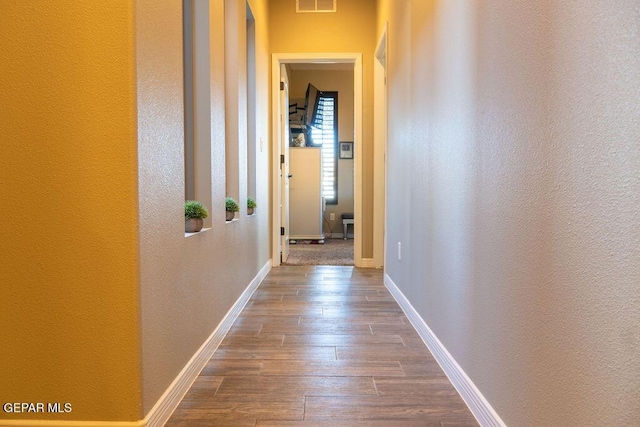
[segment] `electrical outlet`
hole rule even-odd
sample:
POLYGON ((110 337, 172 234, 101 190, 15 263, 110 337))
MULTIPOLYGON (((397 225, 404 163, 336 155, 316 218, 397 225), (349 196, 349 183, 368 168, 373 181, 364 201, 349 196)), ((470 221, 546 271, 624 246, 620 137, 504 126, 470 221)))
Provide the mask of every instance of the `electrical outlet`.
POLYGON ((260 141, 260 152, 263 152, 264 144, 263 138, 261 137, 259 141, 260 141))
POLYGON ((401 261, 401 242, 398 242, 398 254, 397 252, 398 261, 401 261))
POLYGON ((330 213, 330 220, 333 221, 335 220, 335 213, 330 213))

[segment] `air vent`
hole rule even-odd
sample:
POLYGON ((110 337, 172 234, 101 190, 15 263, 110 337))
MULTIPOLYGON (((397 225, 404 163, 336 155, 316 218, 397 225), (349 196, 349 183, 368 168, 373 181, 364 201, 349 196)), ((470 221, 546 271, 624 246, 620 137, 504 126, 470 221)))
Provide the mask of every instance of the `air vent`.
POLYGON ((296 0, 296 13, 308 13, 331 12, 337 12, 337 0, 296 0))

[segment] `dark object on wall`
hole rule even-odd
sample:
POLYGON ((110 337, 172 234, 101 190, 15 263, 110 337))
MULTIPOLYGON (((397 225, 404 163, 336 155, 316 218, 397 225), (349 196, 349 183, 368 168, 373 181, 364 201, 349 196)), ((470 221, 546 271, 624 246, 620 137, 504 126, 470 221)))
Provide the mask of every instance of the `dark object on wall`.
POLYGON ((305 98, 305 105, 304 124, 308 127, 317 127, 317 113, 321 92, 313 85, 310 82, 307 87, 305 98))
POLYGON ((339 158, 342 159, 353 159, 353 142, 340 142, 339 145, 339 158))

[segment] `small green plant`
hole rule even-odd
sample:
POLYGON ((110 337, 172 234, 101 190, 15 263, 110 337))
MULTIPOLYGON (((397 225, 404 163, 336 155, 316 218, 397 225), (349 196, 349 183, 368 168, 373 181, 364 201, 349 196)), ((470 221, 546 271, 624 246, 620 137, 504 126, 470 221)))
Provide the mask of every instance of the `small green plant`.
POLYGON ((255 201, 252 197, 248 197, 247 200, 247 207, 250 208, 256 208, 257 206, 256 202, 255 201))
POLYGON ((201 202, 190 200, 185 202, 184 206, 185 212, 185 219, 198 218, 207 218, 208 212, 205 206, 201 202))
POLYGON ((226 197, 225 202, 226 207, 226 211, 231 212, 237 212, 240 210, 239 206, 237 202, 234 198, 230 197, 226 197))

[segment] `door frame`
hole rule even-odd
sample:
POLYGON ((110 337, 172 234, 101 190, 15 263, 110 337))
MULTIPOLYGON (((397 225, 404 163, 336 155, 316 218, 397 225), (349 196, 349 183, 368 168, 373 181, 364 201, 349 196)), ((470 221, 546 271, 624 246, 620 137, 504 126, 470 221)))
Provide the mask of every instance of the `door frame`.
POLYGON ((280 68, 281 64, 302 63, 349 63, 354 65, 354 223, 354 263, 356 267, 362 267, 362 171, 363 99, 362 53, 273 53, 272 58, 271 77, 272 109, 272 181, 272 250, 271 263, 273 267, 280 266, 280 229, 281 225, 280 210, 281 201, 280 196, 282 190, 279 175, 280 156, 282 153, 279 111, 281 111, 279 91, 280 79, 280 68))
MULTIPOLYGON (((290 150, 288 146, 288 137, 286 137, 279 146, 284 156, 285 162, 279 162, 279 170, 280 174, 279 181, 279 187, 285 191, 278 192, 284 203, 281 202, 280 217, 281 230, 286 230, 280 233, 280 262, 286 262, 288 258, 289 250, 290 218, 289 212, 290 202, 290 167, 289 156, 290 150)), ((280 117, 278 124, 280 131, 287 135, 290 133, 290 129, 288 117, 289 111, 288 105, 289 101, 289 78, 286 67, 283 63, 279 68, 280 73, 279 77, 281 85, 278 92, 279 102, 278 102, 280 117), (282 105, 283 101, 286 101, 286 105, 282 105), (284 118, 285 111, 287 115, 284 118)))
POLYGON ((386 264, 386 222, 387 156, 387 116, 388 112, 387 97, 387 64, 388 44, 387 39, 388 23, 385 23, 383 30, 378 42, 374 57, 374 129, 373 192, 373 263, 375 268, 383 268, 386 264))

